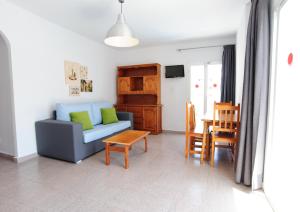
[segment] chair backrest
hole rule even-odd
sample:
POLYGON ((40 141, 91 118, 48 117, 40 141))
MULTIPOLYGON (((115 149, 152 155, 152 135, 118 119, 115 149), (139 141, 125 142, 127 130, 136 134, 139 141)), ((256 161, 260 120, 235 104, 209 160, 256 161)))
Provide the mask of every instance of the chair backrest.
POLYGON ((187 102, 186 105, 186 131, 188 132, 195 129, 196 125, 195 107, 191 102, 187 102))
POLYGON ((215 102, 216 105, 232 105, 232 101, 228 102, 215 102))
POLYGON ((231 105, 227 104, 220 104, 215 102, 214 105, 213 124, 213 133, 220 132, 235 133, 239 133, 240 117, 240 105, 236 106, 231 105))

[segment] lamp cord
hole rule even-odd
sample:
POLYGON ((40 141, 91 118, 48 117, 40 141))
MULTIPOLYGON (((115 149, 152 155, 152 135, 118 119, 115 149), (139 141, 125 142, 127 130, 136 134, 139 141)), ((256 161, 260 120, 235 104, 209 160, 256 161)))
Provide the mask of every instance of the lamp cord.
POLYGON ((124 0, 119 0, 119 1, 121 5, 121 15, 123 12, 123 6, 124 0))

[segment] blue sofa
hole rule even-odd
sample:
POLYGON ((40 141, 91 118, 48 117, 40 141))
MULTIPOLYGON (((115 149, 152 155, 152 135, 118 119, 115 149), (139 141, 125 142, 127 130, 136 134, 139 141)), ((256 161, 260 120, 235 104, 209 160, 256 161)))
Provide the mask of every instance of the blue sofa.
POLYGON ((40 155, 76 163, 89 156, 99 151, 103 150, 105 146, 102 140, 106 138, 132 128, 133 124, 133 114, 126 112, 118 112, 117 115, 120 122, 104 125, 102 125, 101 108, 110 108, 114 106, 110 103, 106 102, 93 102, 95 103, 73 104, 57 104, 56 107, 55 118, 35 122, 36 131, 37 149, 39 155, 40 155), (71 122, 69 113, 74 112, 79 112, 82 111, 87 111, 89 115, 94 128, 90 130, 83 131, 81 124, 71 122))

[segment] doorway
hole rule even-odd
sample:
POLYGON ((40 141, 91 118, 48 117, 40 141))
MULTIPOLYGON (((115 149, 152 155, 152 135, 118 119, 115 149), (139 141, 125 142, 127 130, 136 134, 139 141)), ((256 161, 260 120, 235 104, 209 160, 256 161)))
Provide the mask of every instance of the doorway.
POLYGON ((0 155, 8 157, 16 157, 15 130, 13 94, 12 77, 10 48, 9 43, 5 36, 0 32, 0 155))

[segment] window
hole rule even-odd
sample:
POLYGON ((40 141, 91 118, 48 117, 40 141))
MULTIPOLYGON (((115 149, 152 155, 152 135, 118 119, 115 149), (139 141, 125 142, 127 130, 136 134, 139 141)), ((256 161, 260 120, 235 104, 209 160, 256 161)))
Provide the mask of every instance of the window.
POLYGON ((215 101, 219 102, 221 94, 221 72, 222 66, 219 62, 215 64, 211 64, 195 65, 191 66, 190 94, 190 98, 192 102, 196 108, 196 119, 197 123, 201 123, 201 119, 207 116, 211 118, 213 115, 213 106, 215 101))

